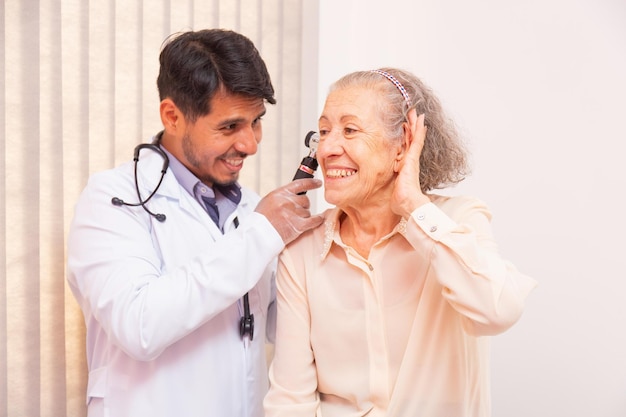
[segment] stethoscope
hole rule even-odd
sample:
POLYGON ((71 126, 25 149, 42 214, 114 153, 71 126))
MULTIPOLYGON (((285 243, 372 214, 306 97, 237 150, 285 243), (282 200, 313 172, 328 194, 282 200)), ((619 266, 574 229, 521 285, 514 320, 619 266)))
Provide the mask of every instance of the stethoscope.
POLYGON ((164 222, 166 218, 165 214, 151 212, 145 205, 155 194, 159 188, 163 180, 169 165, 169 159, 167 155, 160 147, 158 143, 147 143, 136 146, 134 150, 134 175, 135 187, 139 202, 134 204, 124 202, 123 200, 117 197, 113 197, 111 201, 113 205, 120 206, 124 205, 129 206, 140 206, 149 214, 154 217, 160 222, 164 222), (139 155, 142 149, 149 149, 154 151, 160 155, 163 159, 163 167, 162 165, 160 180, 153 191, 146 200, 142 200, 138 184, 138 167, 139 155))
MULTIPOLYGON (((146 203, 154 196, 161 185, 165 174, 169 166, 169 159, 166 153, 159 146, 159 138, 153 143, 147 143, 136 146, 134 150, 134 175, 135 187, 139 203, 127 203, 117 197, 111 198, 111 203, 116 206, 122 206, 124 205, 133 207, 140 206, 149 214, 155 218, 160 222, 164 222, 166 218, 165 214, 159 213, 154 213, 146 207, 146 203), (159 154, 163 159, 163 165, 161 171, 161 175, 158 183, 150 195, 144 200, 142 199, 138 183, 138 164, 140 152, 144 149, 149 149, 159 154)), ((251 340, 253 340, 254 328, 254 315, 250 313, 249 297, 247 292, 242 299, 244 313, 239 322, 239 331, 242 338, 247 334, 251 340)), ((236 216, 233 222, 236 229, 240 225, 236 216)))

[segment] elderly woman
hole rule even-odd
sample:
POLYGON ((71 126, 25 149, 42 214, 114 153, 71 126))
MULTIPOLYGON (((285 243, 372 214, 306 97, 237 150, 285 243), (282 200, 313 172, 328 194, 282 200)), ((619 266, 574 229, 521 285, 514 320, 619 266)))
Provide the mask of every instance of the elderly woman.
POLYGON ((453 124, 444 116, 440 103, 429 88, 408 72, 390 68, 348 74, 332 86, 319 121, 320 141, 317 156, 324 175, 326 200, 337 207, 324 212, 325 224, 301 236, 284 250, 279 260, 277 342, 270 374, 271 388, 265 400, 266 416, 305 416, 482 417, 490 415, 489 358, 489 336, 501 333, 514 324, 522 313, 524 300, 536 283, 498 255, 490 227, 490 212, 480 200, 468 197, 445 197, 430 192, 461 181, 466 174, 466 156, 453 124))

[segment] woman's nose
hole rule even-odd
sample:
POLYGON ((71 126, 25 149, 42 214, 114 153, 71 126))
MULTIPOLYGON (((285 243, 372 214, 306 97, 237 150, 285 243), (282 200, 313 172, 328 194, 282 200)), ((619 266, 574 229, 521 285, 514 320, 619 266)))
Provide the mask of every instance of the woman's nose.
POLYGON ((341 145, 341 140, 340 136, 332 132, 328 132, 324 137, 320 139, 317 150, 317 155, 319 159, 326 157, 330 155, 335 155, 341 153, 342 148, 341 145))

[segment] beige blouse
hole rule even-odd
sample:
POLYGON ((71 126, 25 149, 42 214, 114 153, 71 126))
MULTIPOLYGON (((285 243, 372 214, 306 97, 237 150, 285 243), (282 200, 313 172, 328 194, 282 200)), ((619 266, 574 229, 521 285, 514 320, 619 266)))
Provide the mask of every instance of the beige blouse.
POLYGON ((309 417, 387 416, 400 417, 485 417, 490 415, 489 356, 489 336, 502 332, 515 323, 521 315, 525 298, 537 284, 534 280, 518 272, 514 266, 500 257, 492 236, 489 211, 482 202, 473 198, 432 196, 432 202, 416 209, 408 220, 402 220, 391 233, 375 244, 366 260, 340 240, 338 224, 340 210, 327 210, 325 225, 307 233, 287 247, 280 257, 277 280, 278 298, 278 315, 275 354, 270 373, 271 388, 265 399, 266 416, 309 417))

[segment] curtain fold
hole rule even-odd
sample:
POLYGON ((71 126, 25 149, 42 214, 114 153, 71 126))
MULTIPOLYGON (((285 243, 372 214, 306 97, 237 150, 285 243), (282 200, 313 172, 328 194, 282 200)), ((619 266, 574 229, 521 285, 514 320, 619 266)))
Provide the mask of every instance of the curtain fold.
POLYGON ((239 31, 253 40, 267 63, 277 93, 278 105, 269 107, 263 122, 264 135, 259 154, 249 159, 240 181, 262 194, 290 180, 304 152, 303 139, 307 129, 300 126, 302 0, 115 0, 93 1, 71 0, 4 0, 0 9, 0 138, 0 170, 3 179, 0 183, 0 228, 3 238, 0 243, 0 415, 10 417, 35 416, 85 416, 86 371, 83 317, 65 281, 65 241, 75 202, 91 173, 113 167, 132 158, 133 148, 161 130, 157 89, 158 57, 162 43, 173 32, 219 27, 239 31))

